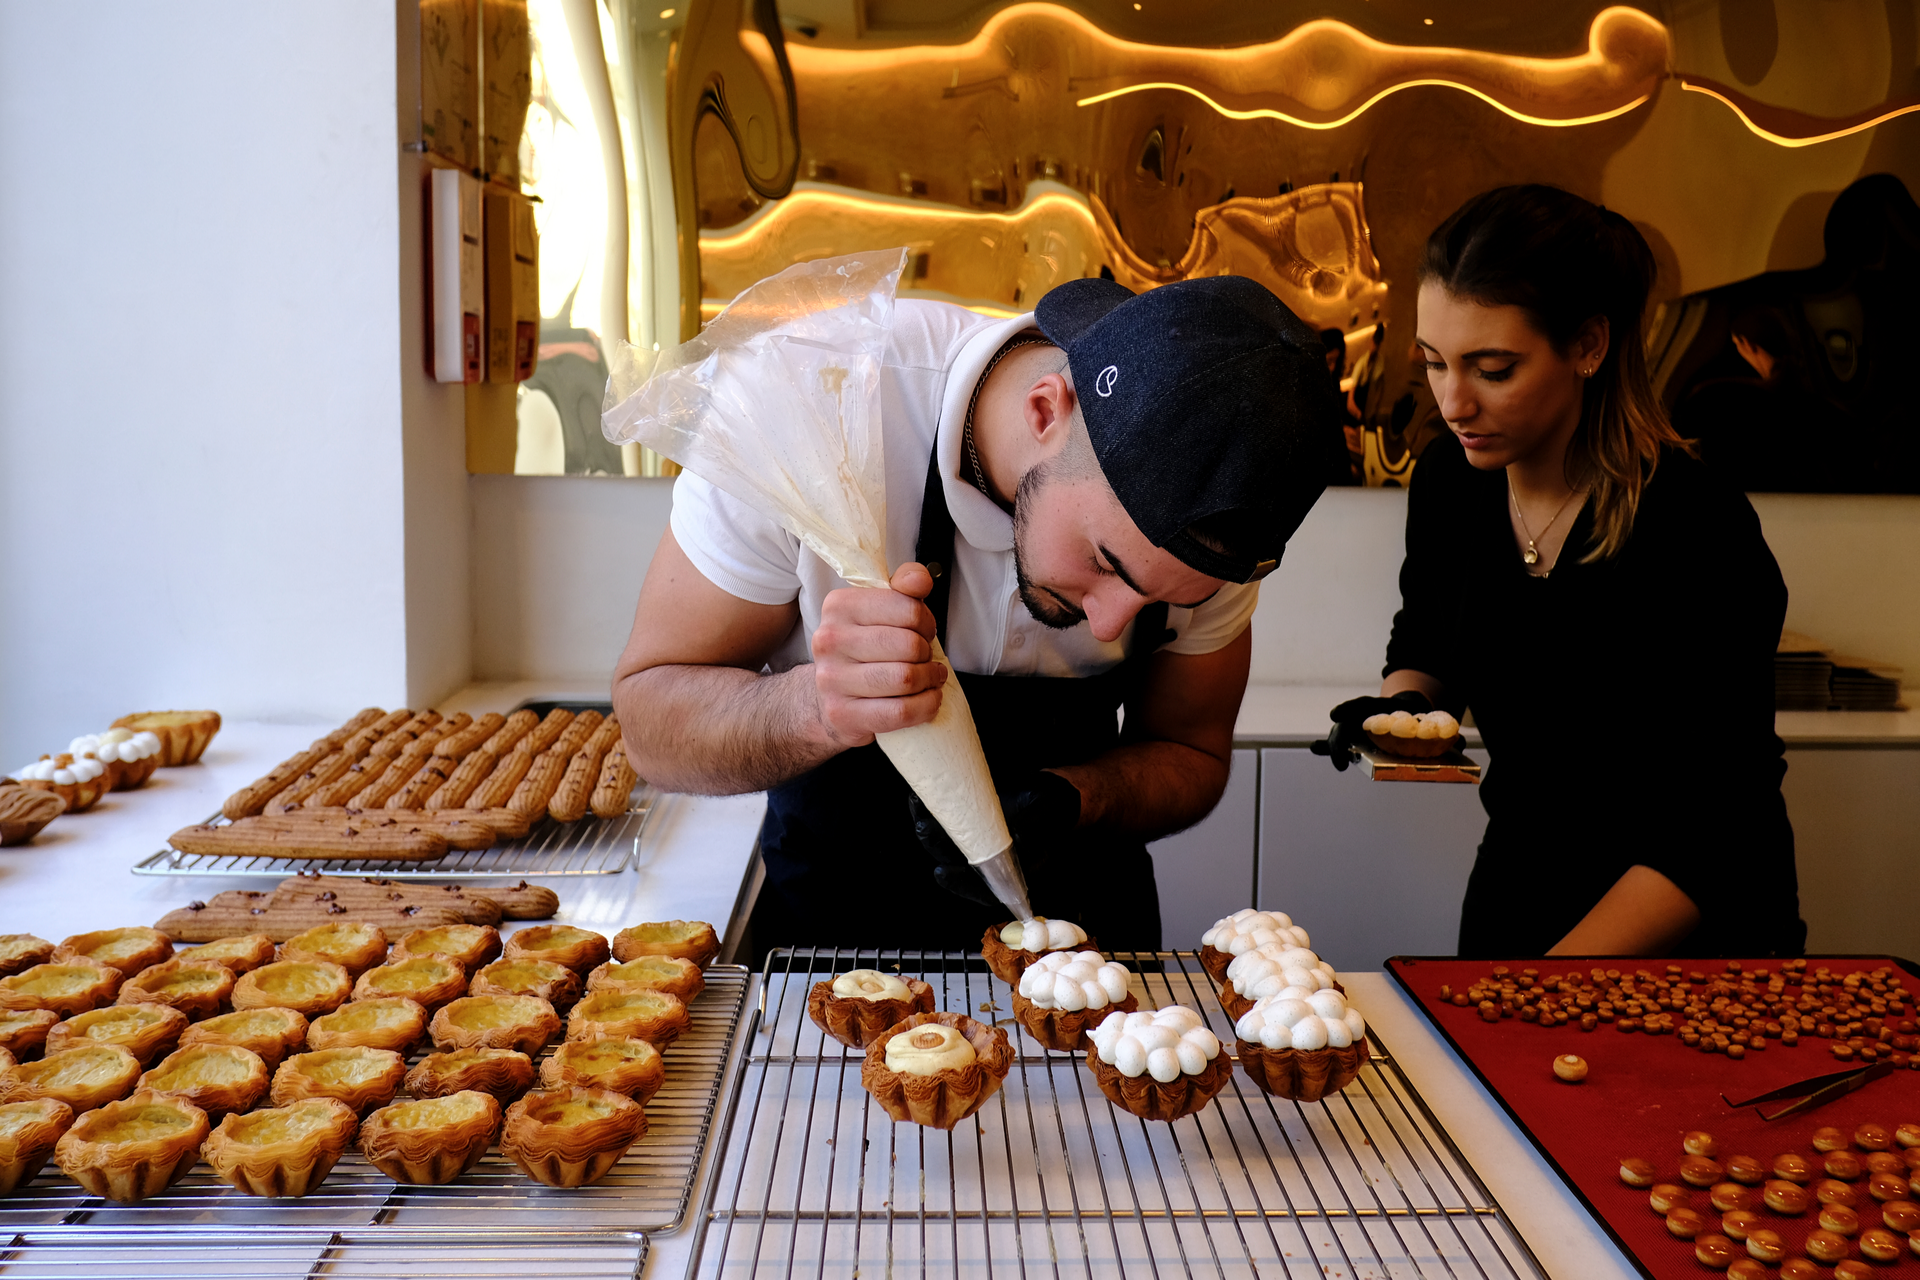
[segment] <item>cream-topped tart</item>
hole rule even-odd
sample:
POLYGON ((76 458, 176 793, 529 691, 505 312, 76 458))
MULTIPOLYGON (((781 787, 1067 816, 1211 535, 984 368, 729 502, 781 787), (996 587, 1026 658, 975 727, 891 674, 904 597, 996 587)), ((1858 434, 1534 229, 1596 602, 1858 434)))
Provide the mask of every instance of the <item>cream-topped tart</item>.
POLYGON ((1071 921, 1037 917, 1027 921, 1015 921, 989 928, 982 937, 982 956, 991 971, 1011 986, 1016 986, 1025 968, 1041 955, 1056 951, 1097 950, 1097 946, 1085 931, 1071 921))
POLYGON ((1022 974, 1013 996, 1014 1015, 1024 1029, 1045 1047, 1060 1051, 1076 1051, 1086 1047, 1086 1033, 1112 1012, 1131 1013, 1137 1008, 1137 1001, 1129 989, 1130 971, 1123 965, 1105 959, 1100 953, 1056 951, 1039 956, 1022 974))
POLYGON ((1111 1012, 1089 1033, 1090 1047, 1086 1061, 1102 1091, 1114 1105, 1144 1119, 1171 1121, 1199 1111, 1224 1087, 1231 1073, 1231 1060, 1197 1011, 1175 1004, 1151 1011, 1111 1012))
POLYGON ((976 1112, 1001 1086, 1012 1064, 1012 1051, 1005 1034, 998 1028, 953 1012, 915 1013, 875 1039, 866 1050, 860 1082, 893 1119, 948 1130, 976 1112))
POLYGON ((915 1012, 932 1012, 936 1003, 932 987, 923 981, 873 969, 855 969, 814 984, 809 992, 807 1004, 808 1017, 828 1035, 849 1048, 864 1049, 884 1031, 915 1012))

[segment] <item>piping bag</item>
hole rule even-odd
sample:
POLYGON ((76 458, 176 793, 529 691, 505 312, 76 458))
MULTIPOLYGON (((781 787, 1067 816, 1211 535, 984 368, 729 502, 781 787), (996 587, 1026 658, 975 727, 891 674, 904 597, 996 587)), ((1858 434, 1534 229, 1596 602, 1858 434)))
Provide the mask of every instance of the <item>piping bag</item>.
MULTIPOLYGON (((602 420, 607 440, 643 444, 777 521, 853 586, 887 588, 890 576, 885 545, 885 474, 878 387, 897 286, 909 252, 903 248, 812 261, 789 268, 745 290, 695 338, 661 352, 622 343, 614 353, 602 420)), ((1017 921, 1034 918, 1024 880, 962 686, 950 677, 933 721, 876 737, 880 748, 1017 921)), ((936 637, 932 660, 951 667, 936 637)))

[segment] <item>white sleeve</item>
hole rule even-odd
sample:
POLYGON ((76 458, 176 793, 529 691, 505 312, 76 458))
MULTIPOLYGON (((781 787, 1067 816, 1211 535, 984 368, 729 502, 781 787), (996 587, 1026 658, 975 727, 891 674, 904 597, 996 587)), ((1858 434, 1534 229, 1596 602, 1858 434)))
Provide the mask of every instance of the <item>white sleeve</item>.
POLYGON ((797 599, 801 585, 798 569, 801 543, 771 519, 690 472, 684 472, 675 480, 670 523, 676 541, 703 576, 727 593, 750 602, 765 605, 784 605, 797 599))
POLYGON ((1197 655, 1215 652, 1233 642, 1248 626, 1257 604, 1259 587, 1258 582, 1246 584, 1227 584, 1211 599, 1191 611, 1175 609, 1170 611, 1169 624, 1177 633, 1177 638, 1162 647, 1162 651, 1178 654, 1197 655))

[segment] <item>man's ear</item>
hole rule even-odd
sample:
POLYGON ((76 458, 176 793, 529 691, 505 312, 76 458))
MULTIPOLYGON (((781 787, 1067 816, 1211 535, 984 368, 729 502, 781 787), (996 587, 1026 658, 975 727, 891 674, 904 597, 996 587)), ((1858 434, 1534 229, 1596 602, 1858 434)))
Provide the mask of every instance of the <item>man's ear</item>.
POLYGON ((1064 374, 1056 372, 1041 376, 1028 391, 1023 406, 1023 416, 1033 443, 1049 455, 1063 445, 1071 429, 1071 419, 1077 403, 1076 393, 1064 374))

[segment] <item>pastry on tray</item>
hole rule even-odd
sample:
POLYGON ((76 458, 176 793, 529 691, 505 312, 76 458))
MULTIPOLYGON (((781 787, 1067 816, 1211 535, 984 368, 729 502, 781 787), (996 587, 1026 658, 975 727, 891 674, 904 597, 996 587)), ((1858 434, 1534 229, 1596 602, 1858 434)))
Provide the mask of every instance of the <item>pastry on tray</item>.
POLYGON ((34 935, 21 933, 0 935, 0 977, 10 976, 39 964, 47 963, 51 959, 55 944, 34 935))
POLYGON ((47 1098, 24 1102, 0 1104, 0 1197, 6 1196, 33 1179, 53 1153, 58 1139, 73 1124, 73 1110, 56 1099, 47 1098))
POLYGON ((314 1050, 354 1046, 368 1046, 406 1052, 426 1035, 427 1015, 420 1003, 404 997, 383 997, 348 1002, 332 1013, 314 1018, 308 1025, 307 1045, 314 1050))
POLYGON ((1309 991, 1339 989, 1332 968, 1309 949, 1272 944, 1256 948, 1234 958, 1227 968, 1227 980, 1220 993, 1221 1004, 1231 1018, 1238 1020, 1257 1000, 1289 988, 1299 988, 1309 991))
POLYGON ((1087 1047, 1087 1032, 1113 1012, 1132 1013, 1137 1007, 1137 998, 1128 990, 1130 971, 1120 963, 1108 961, 1097 951, 1068 952, 1059 950, 1042 955, 1023 972, 1012 999, 1014 1016, 1029 1035, 1050 1050, 1077 1051, 1087 1047))
POLYGON ((935 1011, 935 994, 931 986, 920 979, 904 977, 872 969, 856 969, 813 984, 807 999, 807 1016, 831 1038, 850 1048, 865 1050, 876 1037, 910 1015, 935 1011))
POLYGON ((622 930, 615 936, 612 946, 613 958, 624 963, 643 955, 660 955, 686 959, 704 968, 718 956, 721 944, 711 924, 695 921, 672 920, 639 924, 622 930))
POLYGON ((556 962, 583 976, 609 958, 610 950, 607 939, 599 933, 569 925, 537 925, 515 932, 506 939, 502 956, 508 960, 535 959, 556 962))
POLYGON ((74 739, 69 745, 69 754, 90 756, 106 764, 110 791, 125 791, 137 789, 146 783, 159 766, 164 749, 159 737, 150 731, 136 731, 126 728, 114 728, 100 734, 85 735, 74 739))
POLYGON ((1097 950, 1097 945, 1079 926, 1068 921, 1037 918, 1026 922, 1016 921, 988 928, 982 939, 983 958, 992 972, 1010 985, 1016 987, 1025 968, 1041 955, 1054 951, 1097 950))
POLYGON ((320 1185, 350 1143, 359 1124, 353 1109, 332 1098, 312 1097, 285 1106, 227 1115, 204 1141, 201 1155, 217 1177, 250 1196, 289 1198, 304 1196, 320 1185))
POLYGON ((1226 970, 1233 959, 1253 949, 1269 945, 1306 948, 1311 945, 1307 931, 1293 923, 1286 913, 1263 911, 1248 907, 1218 921, 1202 935, 1199 959, 1210 978, 1219 986, 1227 981, 1226 970))
POLYGON ((184 1099, 141 1092, 121 1101, 111 1102, 79 1117, 55 1145, 55 1159, 62 1172, 93 1195, 124 1203, 137 1201, 158 1194, 193 1167, 211 1127, 204 1112, 184 1099))
POLYGON ((290 938, 279 946, 278 957, 284 961, 330 962, 342 967, 354 978, 383 962, 387 957, 389 946, 386 934, 377 924, 343 921, 310 928, 290 938))
POLYGON ((862 1062, 861 1084, 893 1119, 948 1130, 974 1113, 1001 1087, 1014 1059, 1006 1034, 998 1028, 952 1012, 914 1013, 873 1039, 862 1062))
POLYGON ((308 1097, 332 1097, 359 1112, 391 1102, 406 1073, 405 1059, 396 1051, 366 1047, 344 1047, 296 1054, 283 1061, 273 1076, 270 1096, 274 1106, 284 1106, 308 1097))
POLYGON ((46 1009, 64 1017, 113 1002, 123 980, 122 971, 109 965, 83 960, 64 963, 50 962, 34 966, 0 980, 0 1010, 46 1009))
POLYGON ((498 957, 503 949, 498 929, 484 925, 462 923, 415 930, 403 936, 389 955, 389 961, 421 956, 435 956, 455 962, 470 974, 498 957))
POLYGON ((645 1108, 627 1096, 605 1089, 573 1086, 564 1088, 529 1092, 508 1109, 500 1138, 501 1149, 525 1174, 551 1187, 572 1188, 594 1183, 608 1172, 647 1130, 645 1108))
POLYGON ((329 961, 277 961, 241 975, 233 988, 231 1002, 234 1009, 286 1008, 310 1017, 331 1012, 347 1001, 353 985, 347 970, 340 965, 329 961))
POLYGON ((126 1096, 132 1090, 140 1074, 140 1063, 129 1050, 117 1045, 90 1042, 31 1062, 19 1062, 0 1074, 0 1102, 30 1101, 41 1098, 56 1098, 79 1114, 126 1096))
POLYGON ((60 1014, 52 1010, 40 1009, 8 1010, 0 1008, 0 1048, 10 1052, 15 1059, 23 1060, 40 1052, 47 1039, 52 1027, 62 1020, 60 1014))
POLYGON ((0 848, 28 843, 57 817, 66 811, 66 801, 52 791, 12 784, 12 779, 0 779, 0 848))
POLYGON ((270 1070, 275 1069, 286 1057, 304 1044, 309 1023, 304 1015, 294 1010, 277 1007, 264 1007, 234 1011, 190 1026, 180 1037, 180 1048, 204 1044, 231 1044, 250 1050, 260 1057, 270 1070))
POLYGON ((206 1112, 210 1123, 231 1112, 244 1112, 253 1106, 268 1089, 270 1076, 263 1058, 249 1050, 232 1044, 197 1044, 177 1050, 140 1076, 138 1087, 143 1091, 182 1098, 206 1112))
POLYGON ((217 711, 150 711, 123 716, 113 721, 111 727, 155 734, 162 742, 161 767, 175 767, 196 763, 221 727, 221 717, 217 711))
POLYGON ((582 987, 580 975, 564 966, 552 961, 521 959, 498 960, 475 972, 469 990, 472 995, 526 995, 545 999, 557 1009, 568 1008, 579 999, 582 987))
POLYGON ((405 1076, 405 1088, 416 1098, 440 1097, 466 1090, 475 1090, 492 1095, 504 1106, 510 1103, 533 1085, 535 1069, 530 1055, 511 1049, 476 1047, 428 1054, 405 1076))
POLYGON ((1290 1100, 1312 1102, 1345 1088, 1357 1077, 1368 1056, 1364 1019, 1338 991, 1289 988, 1257 1000, 1236 1022, 1237 1052, 1242 1069, 1263 1091, 1290 1100))
POLYGON ((658 1050, 646 1041, 630 1038, 562 1042, 540 1065, 540 1078, 544 1088, 557 1089, 575 1085, 607 1089, 627 1095, 644 1105, 664 1083, 664 1062, 658 1050))
POLYGON ((630 1037, 644 1040, 663 1050, 691 1027, 691 1020, 684 1002, 668 993, 649 990, 603 990, 583 997, 570 1012, 567 1022, 566 1039, 585 1040, 630 1037))
POLYGON ((1142 1119, 1173 1121, 1201 1110, 1228 1083, 1232 1063, 1198 1011, 1176 1005, 1126 1014, 1112 1013, 1088 1034, 1092 1045, 1085 1060, 1103 1094, 1116 1106, 1142 1119))
POLYGON ((53 756, 47 756, 12 773, 11 778, 25 788, 47 792, 62 800, 68 813, 80 813, 92 808, 111 788, 111 777, 105 764, 92 757, 63 753, 53 756))
POLYGON ((1415 714, 1403 710, 1369 717, 1361 725, 1376 748, 1385 753, 1405 758, 1432 758, 1457 749, 1462 741, 1459 722, 1447 712, 1438 710, 1415 714))
POLYGON ((413 956, 392 961, 364 971, 354 984, 353 999, 363 1000, 387 997, 403 997, 415 1001, 431 1014, 469 991, 466 971, 455 961, 440 956, 413 956))
POLYGON ((47 1033, 45 1051, 50 1054, 94 1043, 116 1044, 128 1050, 144 1066, 173 1049, 189 1025, 188 1017, 177 1009, 153 1003, 136 1003, 103 1007, 76 1015, 54 1025, 47 1033))
POLYGON ((628 961, 609 960, 587 975, 586 991, 653 989, 677 996, 684 1002, 690 1002, 705 989, 703 970, 690 960, 671 956, 643 955, 628 961))
POLYGON ((119 970, 123 978, 130 977, 148 967, 172 959, 174 952, 172 940, 159 930, 141 926, 131 926, 84 933, 66 938, 55 949, 51 959, 52 963, 70 963, 88 961, 111 966, 119 970))
POLYGON ((502 1105, 492 1094, 477 1090, 462 1090, 439 1096, 398 1101, 370 1113, 360 1129, 360 1149, 368 1161, 395 1182, 414 1185, 437 1185, 452 1181, 480 1161, 492 1143, 501 1123, 502 1105))
POLYGON ((430 1029, 435 1047, 443 1051, 471 1047, 509 1048, 533 1055, 559 1034, 562 1024, 550 1003, 537 997, 513 995, 465 996, 441 1008, 433 1017, 430 1029))
POLYGON ((226 938, 183 949, 174 958, 184 963, 218 964, 232 971, 236 977, 273 961, 276 957, 276 946, 266 933, 251 933, 226 938))
POLYGON ((231 995, 236 982, 234 972, 225 966, 196 958, 171 960, 147 967, 131 977, 120 988, 116 1003, 121 1005, 154 1004, 176 1009, 196 1022, 221 1012, 231 995))

